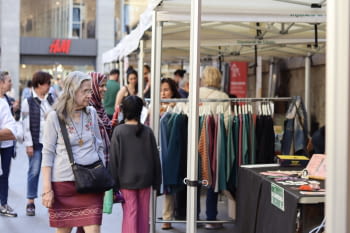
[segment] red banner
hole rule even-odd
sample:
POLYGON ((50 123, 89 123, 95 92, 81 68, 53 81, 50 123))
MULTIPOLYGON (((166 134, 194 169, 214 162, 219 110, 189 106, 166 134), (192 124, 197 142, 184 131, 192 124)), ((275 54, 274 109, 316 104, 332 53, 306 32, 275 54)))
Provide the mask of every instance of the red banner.
POLYGON ((230 89, 229 93, 233 95, 235 95, 239 98, 242 98, 247 97, 247 83, 248 63, 246 62, 231 62, 230 65, 230 89))

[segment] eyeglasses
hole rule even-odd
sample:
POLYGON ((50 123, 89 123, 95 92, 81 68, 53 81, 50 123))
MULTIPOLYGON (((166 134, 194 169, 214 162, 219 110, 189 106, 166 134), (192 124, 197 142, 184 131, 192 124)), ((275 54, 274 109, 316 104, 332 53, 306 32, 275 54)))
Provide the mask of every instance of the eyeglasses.
POLYGON ((84 94, 82 95, 91 95, 93 93, 92 89, 85 89, 87 90, 82 90, 80 91, 84 94))

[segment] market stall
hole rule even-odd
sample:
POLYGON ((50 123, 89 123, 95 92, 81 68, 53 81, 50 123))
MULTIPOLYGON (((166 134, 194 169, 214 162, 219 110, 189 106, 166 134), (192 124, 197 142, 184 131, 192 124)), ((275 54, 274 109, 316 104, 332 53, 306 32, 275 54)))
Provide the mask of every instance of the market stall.
MULTIPOLYGON (((189 103, 190 108, 188 134, 190 143, 188 147, 188 180, 197 182, 197 150, 198 134, 196 130, 198 123, 198 94, 200 57, 224 55, 229 58, 253 61, 258 56, 268 59, 274 57, 307 56, 325 52, 325 9, 321 7, 315 8, 310 1, 302 1, 309 6, 290 3, 286 1, 261 0, 257 1, 202 1, 192 1, 191 8, 189 1, 178 1, 154 1, 152 17, 152 42, 147 41, 142 52, 146 56, 147 52, 151 50, 152 60, 151 74, 153 87, 151 96, 152 104, 152 125, 155 132, 159 130, 159 86, 162 62, 166 60, 187 59, 190 54, 190 74, 192 78, 189 103)), ((188 209, 187 232, 196 232, 195 218, 196 214, 196 187, 188 187, 188 199, 192 205, 188 209)), ((133 51, 114 53, 109 59, 120 60, 133 51)), ((129 43, 133 38, 128 38, 124 43, 129 43)), ((110 61, 105 58, 105 62, 110 61)))

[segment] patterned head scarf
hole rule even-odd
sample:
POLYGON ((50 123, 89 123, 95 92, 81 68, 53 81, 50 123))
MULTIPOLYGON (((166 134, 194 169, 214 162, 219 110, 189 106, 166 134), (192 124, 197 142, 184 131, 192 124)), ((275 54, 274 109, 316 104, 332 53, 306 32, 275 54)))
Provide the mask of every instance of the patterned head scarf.
POLYGON ((110 139, 112 131, 112 124, 106 113, 102 103, 102 100, 99 88, 104 80, 108 79, 107 78, 104 74, 96 72, 90 72, 89 75, 91 76, 92 80, 92 96, 90 102, 90 106, 92 106, 96 109, 98 116, 98 120, 100 132, 105 145, 105 157, 107 163, 109 160, 109 151, 110 139))

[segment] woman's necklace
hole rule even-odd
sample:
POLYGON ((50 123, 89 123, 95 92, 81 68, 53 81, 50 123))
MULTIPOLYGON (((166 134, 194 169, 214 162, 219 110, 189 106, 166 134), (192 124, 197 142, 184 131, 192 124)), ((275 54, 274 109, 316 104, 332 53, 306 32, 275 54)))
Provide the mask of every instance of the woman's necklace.
POLYGON ((79 146, 82 147, 84 143, 83 138, 82 140, 83 131, 83 127, 84 115, 85 114, 81 113, 81 131, 80 135, 72 119, 71 117, 70 119, 72 124, 76 132, 79 139, 78 142, 79 146))

